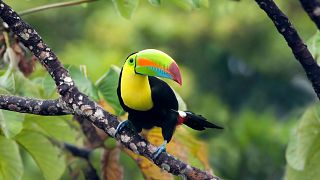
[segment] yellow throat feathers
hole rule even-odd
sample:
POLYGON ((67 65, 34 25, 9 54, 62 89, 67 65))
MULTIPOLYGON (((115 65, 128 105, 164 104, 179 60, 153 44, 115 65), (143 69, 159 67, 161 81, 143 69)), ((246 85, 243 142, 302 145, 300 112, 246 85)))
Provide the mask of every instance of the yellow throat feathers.
POLYGON ((136 74, 134 71, 134 66, 130 66, 126 64, 125 64, 123 68, 122 73, 120 88, 121 92, 121 97, 125 105, 130 108, 135 110, 144 111, 150 110, 153 106, 153 103, 151 95, 151 91, 148 79, 148 77, 143 75, 136 74))

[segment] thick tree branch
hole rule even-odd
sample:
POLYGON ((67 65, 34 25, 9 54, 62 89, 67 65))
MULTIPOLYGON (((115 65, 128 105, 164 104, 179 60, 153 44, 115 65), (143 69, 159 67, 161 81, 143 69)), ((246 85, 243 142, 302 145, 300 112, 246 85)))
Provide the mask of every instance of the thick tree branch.
MULTIPOLYGON (((115 130, 119 123, 116 116, 112 115, 106 111, 96 103, 88 98, 88 97, 79 91, 77 87, 75 87, 74 82, 66 69, 62 66, 57 57, 43 41, 36 31, 31 26, 25 22, 7 5, 2 1, 0 1, 0 17, 7 23, 10 28, 19 38, 24 45, 31 50, 36 57, 40 60, 41 64, 45 67, 56 83, 59 94, 68 107, 72 109, 75 115, 82 116, 91 121, 96 126, 114 138, 115 130)), ((154 162, 156 165, 172 174, 182 176, 188 179, 219 179, 218 177, 210 175, 210 174, 193 167, 177 159, 166 153, 161 153, 158 158, 154 162)), ((144 156, 152 161, 152 157, 157 148, 145 140, 135 132, 125 127, 115 138, 125 146, 136 153, 144 156)))
POLYGON ((255 0, 258 4, 266 13, 273 22, 280 34, 282 34, 292 51, 296 59, 299 61, 307 75, 308 79, 311 81, 313 88, 320 99, 320 68, 312 56, 306 45, 305 45, 295 29, 287 17, 282 12, 272 0, 255 0))
POLYGON ((311 19, 313 20, 316 25, 317 25, 318 29, 320 29, 320 3, 316 0, 300 0, 300 2, 304 9, 308 14, 311 19))
MULTIPOLYGON (((95 148, 103 146, 103 145, 105 138, 104 138, 100 136, 99 135, 97 131, 98 129, 93 126, 91 122, 86 120, 87 119, 82 116, 74 116, 74 119, 80 124, 82 131, 86 137, 87 139, 86 145, 90 147, 91 148, 95 148)), ((105 134, 103 135, 107 137, 107 135, 105 134)), ((100 132, 103 133, 105 132, 100 132)))
POLYGON ((27 113, 41 115, 50 116, 54 116, 72 114, 72 112, 65 107, 65 101, 64 103, 61 99, 51 100, 44 100, 29 98, 21 97, 6 95, 0 95, 0 109, 2 109, 19 112, 22 113, 27 113))

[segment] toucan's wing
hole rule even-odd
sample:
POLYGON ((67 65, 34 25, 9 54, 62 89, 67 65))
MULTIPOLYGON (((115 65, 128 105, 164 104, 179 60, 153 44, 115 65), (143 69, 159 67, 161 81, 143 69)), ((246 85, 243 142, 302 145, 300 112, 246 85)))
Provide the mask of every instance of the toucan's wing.
POLYGON ((164 117, 163 116, 161 122, 162 132, 163 138, 169 143, 171 139, 178 121, 178 114, 174 111, 171 110, 178 110, 178 102, 177 100, 174 92, 169 85, 165 82, 158 78, 149 76, 149 81, 151 89, 152 98, 154 106, 154 110, 163 113, 164 117))
POLYGON ((172 109, 177 110, 178 108, 178 102, 173 90, 171 88, 167 83, 160 79, 156 77, 148 76, 151 89, 151 93, 154 106, 154 108, 165 109, 170 110, 172 109))

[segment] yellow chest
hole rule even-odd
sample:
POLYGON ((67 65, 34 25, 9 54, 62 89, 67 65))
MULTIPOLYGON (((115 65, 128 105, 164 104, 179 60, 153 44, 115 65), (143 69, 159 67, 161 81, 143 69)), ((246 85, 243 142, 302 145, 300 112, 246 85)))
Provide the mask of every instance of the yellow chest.
POLYGON ((123 69, 121 80, 120 88, 121 92, 121 97, 125 105, 130 108, 136 110, 142 111, 146 111, 152 108, 153 104, 151 95, 151 91, 148 79, 148 77, 146 76, 136 74, 125 69, 123 69))

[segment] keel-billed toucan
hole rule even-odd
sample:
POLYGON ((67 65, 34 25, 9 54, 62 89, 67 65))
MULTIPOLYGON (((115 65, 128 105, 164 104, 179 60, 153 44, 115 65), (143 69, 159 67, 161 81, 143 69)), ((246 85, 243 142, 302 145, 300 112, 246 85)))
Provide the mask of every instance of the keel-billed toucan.
POLYGON ((184 124, 196 130, 203 130, 206 128, 215 128, 220 129, 222 128, 209 122, 204 117, 195 114, 189 111, 178 111, 178 102, 174 92, 167 83, 156 77, 161 77, 171 79, 182 85, 182 81, 179 68, 175 61, 168 55, 161 51, 153 49, 147 49, 129 55, 124 64, 121 71, 117 91, 118 97, 121 105, 126 112, 128 112, 128 121, 124 121, 117 126, 116 134, 125 126, 131 124, 138 133, 143 129, 150 129, 155 126, 161 127, 164 140, 164 144, 155 152, 154 157, 155 158, 163 151, 165 151, 166 145, 171 139, 177 125, 184 124))

